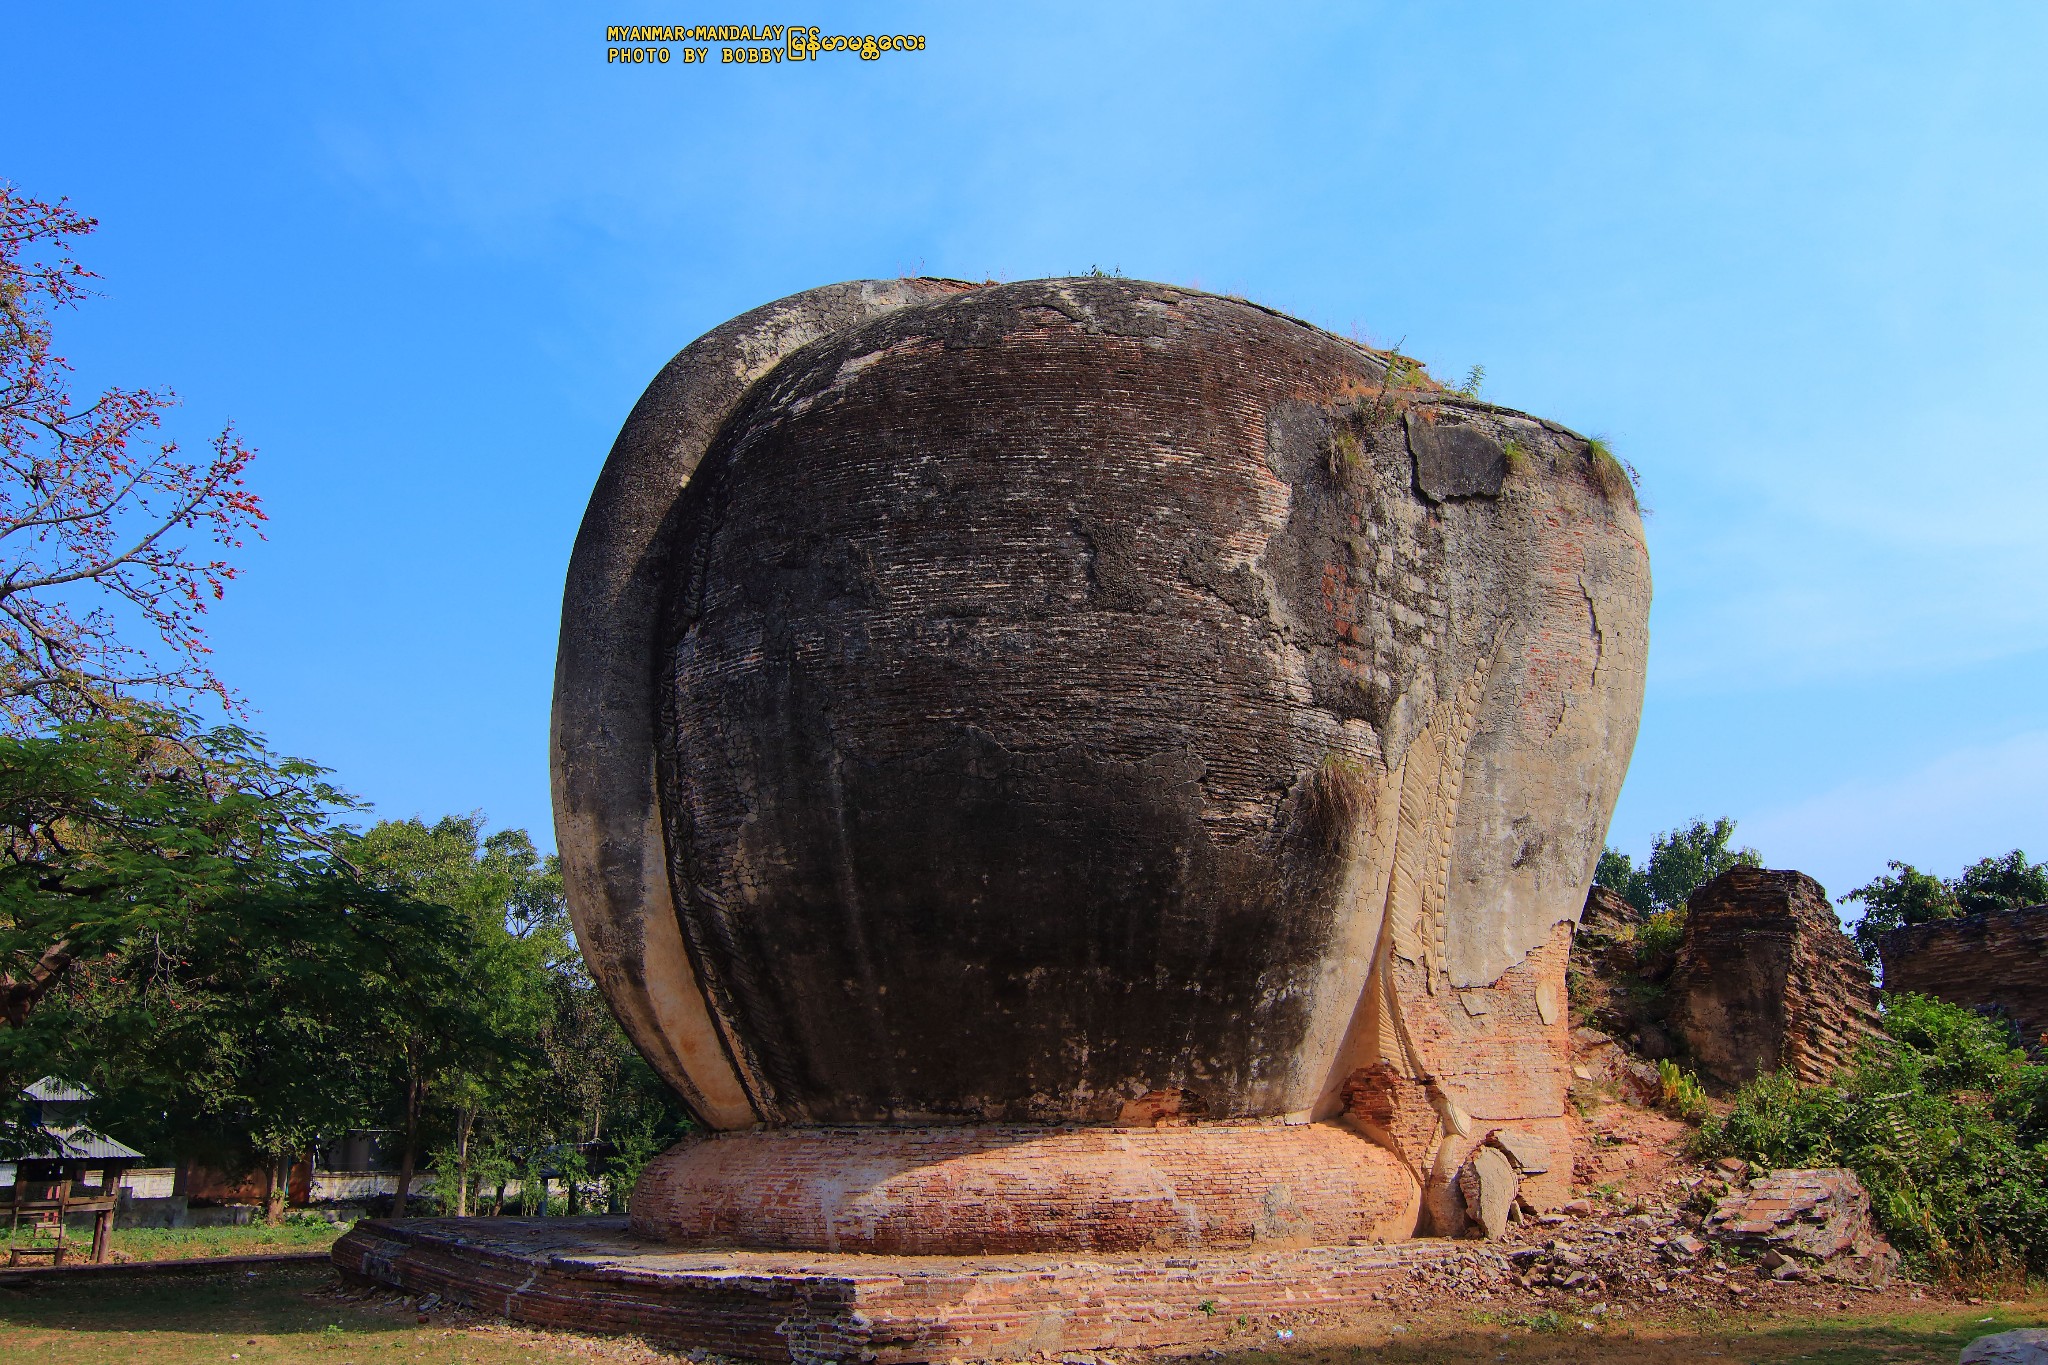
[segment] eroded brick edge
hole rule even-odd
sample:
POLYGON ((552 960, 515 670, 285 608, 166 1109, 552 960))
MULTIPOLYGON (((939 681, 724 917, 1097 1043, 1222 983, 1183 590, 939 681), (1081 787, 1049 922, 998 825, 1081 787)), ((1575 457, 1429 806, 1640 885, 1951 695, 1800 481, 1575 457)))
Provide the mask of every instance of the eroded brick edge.
POLYGON ((623 1219, 423 1220, 362 1222, 334 1245, 333 1261, 344 1276, 445 1300, 519 1321, 581 1331, 631 1334, 744 1359, 797 1362, 872 1361, 882 1365, 956 1358, 1011 1359, 1042 1352, 1221 1344, 1239 1318, 1283 1323, 1363 1310, 1418 1266, 1485 1252, 1441 1241, 1259 1252, 1091 1259, 1023 1256, 962 1258, 671 1250, 630 1238, 623 1219))

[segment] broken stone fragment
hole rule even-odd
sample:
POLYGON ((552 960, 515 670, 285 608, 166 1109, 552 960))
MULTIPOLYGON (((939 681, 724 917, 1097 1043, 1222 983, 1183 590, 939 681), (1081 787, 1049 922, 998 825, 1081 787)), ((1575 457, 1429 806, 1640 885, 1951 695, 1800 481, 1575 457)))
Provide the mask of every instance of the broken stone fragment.
POLYGON ((1883 1287, 1896 1267, 1898 1256, 1873 1223, 1869 1195, 1852 1172, 1842 1168, 1772 1170, 1724 1200, 1705 1221, 1704 1230, 1718 1241, 1759 1251, 1767 1268, 1795 1262, 1802 1272, 1816 1269, 1829 1278, 1883 1287))
POLYGON ((1489 1241, 1500 1237, 1506 1229, 1508 1212, 1515 1198, 1519 1183, 1514 1168, 1505 1155, 1494 1147, 1482 1145, 1474 1150, 1458 1173, 1458 1184, 1467 1215, 1489 1241))
POLYGON ((2028 1328, 1982 1336, 1969 1343, 1960 1354, 1959 1365, 2048 1365, 2048 1329, 2028 1328))
POLYGON ((1497 1129, 1488 1134, 1485 1143, 1498 1149, 1504 1153, 1520 1175, 1526 1176, 1546 1174, 1550 1168, 1548 1148, 1541 1138, 1528 1133, 1506 1129, 1497 1129))
POLYGON ((1445 421, 1433 421, 1411 412, 1405 422, 1408 447, 1414 461, 1415 484, 1432 504, 1463 497, 1495 497, 1500 493, 1509 468, 1502 446, 1475 426, 1445 421))

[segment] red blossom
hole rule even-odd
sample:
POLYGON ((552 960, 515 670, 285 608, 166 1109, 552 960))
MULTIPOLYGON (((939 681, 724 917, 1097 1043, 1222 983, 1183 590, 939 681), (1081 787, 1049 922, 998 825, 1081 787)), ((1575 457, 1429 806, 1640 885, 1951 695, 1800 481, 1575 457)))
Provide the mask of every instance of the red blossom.
POLYGON ((254 454, 227 425, 203 456, 187 459, 174 441, 156 439, 163 413, 178 402, 170 390, 109 388, 88 405, 76 406, 68 385, 72 367, 51 349, 51 313, 85 299, 93 275, 71 258, 72 245, 97 225, 66 206, 36 201, 0 180, 0 719, 21 729, 99 709, 125 696, 179 701, 210 693, 232 709, 236 701, 209 666, 201 617, 238 572, 226 557, 266 516, 242 477, 254 454), (146 650, 124 638, 122 629, 138 624, 164 647, 146 650))

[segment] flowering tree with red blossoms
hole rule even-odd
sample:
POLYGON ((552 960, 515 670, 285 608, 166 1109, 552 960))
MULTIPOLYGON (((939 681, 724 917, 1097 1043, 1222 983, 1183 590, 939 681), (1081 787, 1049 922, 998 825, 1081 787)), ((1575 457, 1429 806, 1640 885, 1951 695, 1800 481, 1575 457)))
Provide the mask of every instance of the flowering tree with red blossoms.
POLYGON ((254 453, 226 426, 203 457, 187 458, 176 443, 157 437, 164 412, 178 403, 170 390, 108 388, 89 404, 77 405, 70 390, 71 365, 52 349, 52 315, 87 298, 93 275, 70 257, 74 242, 96 228, 96 221, 57 203, 40 202, 0 180, 0 725, 21 733, 117 708, 126 700, 185 703, 209 694, 232 709, 235 699, 211 669, 201 618, 237 572, 225 557, 265 520, 259 500, 242 478, 254 453), (139 646, 123 632, 155 636, 162 649, 139 646))

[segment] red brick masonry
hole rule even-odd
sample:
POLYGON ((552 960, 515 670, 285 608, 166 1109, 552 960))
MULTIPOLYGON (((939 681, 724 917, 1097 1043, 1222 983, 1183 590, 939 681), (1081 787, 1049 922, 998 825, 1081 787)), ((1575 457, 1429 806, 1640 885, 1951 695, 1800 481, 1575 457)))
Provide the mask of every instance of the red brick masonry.
POLYGON ((1144 1128, 1012 1126, 792 1129, 715 1135, 676 1147, 651 1163, 631 1198, 632 1230, 639 1235, 676 1244, 921 1255, 1261 1248, 1396 1240, 1413 1234, 1417 1183, 1395 1155, 1345 1126, 1254 1121, 1144 1128))
POLYGON ((1239 1317, 1279 1324, 1363 1309, 1420 1265, 1457 1260, 1467 1250, 1449 1242, 1143 1257, 911 1257, 666 1249, 631 1237, 620 1217, 549 1219, 431 1219, 361 1222, 335 1245, 332 1257, 344 1276, 423 1293, 520 1321, 588 1331, 632 1333, 734 1357, 809 1365, 856 1360, 892 1365, 955 1358, 1015 1358, 1034 1353, 1223 1343, 1239 1317))

